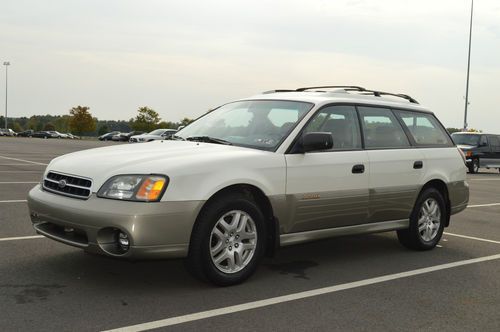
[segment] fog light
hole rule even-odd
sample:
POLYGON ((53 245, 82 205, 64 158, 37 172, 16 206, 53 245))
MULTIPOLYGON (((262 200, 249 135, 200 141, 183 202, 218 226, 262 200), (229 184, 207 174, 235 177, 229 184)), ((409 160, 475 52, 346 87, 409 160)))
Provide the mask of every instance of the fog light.
POLYGON ((127 235, 128 234, 122 233, 124 232, 119 232, 118 235, 118 242, 122 250, 127 251, 129 248, 129 239, 127 235))

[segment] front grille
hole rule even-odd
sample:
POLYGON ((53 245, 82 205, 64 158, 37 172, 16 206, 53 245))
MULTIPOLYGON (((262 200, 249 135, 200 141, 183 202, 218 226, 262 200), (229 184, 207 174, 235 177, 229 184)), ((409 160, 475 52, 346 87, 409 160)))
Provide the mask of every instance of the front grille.
POLYGON ((59 194, 71 197, 86 199, 92 194, 90 189, 92 182, 90 179, 67 175, 59 173, 53 172, 49 172, 44 179, 43 186, 46 190, 59 194))

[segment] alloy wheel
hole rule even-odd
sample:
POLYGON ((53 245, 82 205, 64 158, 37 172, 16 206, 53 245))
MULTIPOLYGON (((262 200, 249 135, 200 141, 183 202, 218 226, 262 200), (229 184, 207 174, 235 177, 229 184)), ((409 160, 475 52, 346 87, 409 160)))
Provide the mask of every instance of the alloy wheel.
POLYGON ((212 261, 215 266, 219 271, 230 274, 239 272, 247 266, 253 257, 257 247, 257 229, 254 221, 248 213, 240 210, 233 210, 223 215, 217 222, 213 228, 210 237, 209 248, 212 261))

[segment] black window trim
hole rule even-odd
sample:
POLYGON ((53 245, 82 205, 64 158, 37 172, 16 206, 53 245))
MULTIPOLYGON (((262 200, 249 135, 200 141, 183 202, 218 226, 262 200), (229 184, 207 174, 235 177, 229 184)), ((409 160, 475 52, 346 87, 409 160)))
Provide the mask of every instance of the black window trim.
POLYGON ((396 109, 389 107, 382 106, 380 105, 376 106, 368 105, 370 106, 362 105, 357 105, 356 108, 358 112, 358 117, 361 125, 363 121, 362 121, 360 113, 358 106, 361 107, 384 109, 388 110, 395 118, 398 123, 400 124, 401 128, 406 136, 408 140, 409 145, 407 146, 393 147, 366 147, 364 144, 365 140, 364 139, 364 134, 363 127, 361 127, 361 131, 363 138, 363 148, 368 151, 379 150, 385 150, 408 149, 413 149, 416 147, 413 143, 413 142, 412 138, 408 136, 407 129, 401 123, 401 121, 394 111, 396 109))
POLYGON ((441 122, 435 115, 433 112, 409 108, 389 106, 365 103, 341 102, 333 102, 324 105, 317 109, 311 117, 306 122, 285 151, 284 154, 301 154, 297 149, 297 144, 305 129, 319 111, 327 107, 338 106, 352 106, 355 108, 358 119, 361 138, 361 149, 330 150, 318 151, 319 153, 332 152, 365 151, 386 150, 392 150, 432 148, 445 148, 456 147, 456 145, 452 139, 451 136, 441 122), (409 146, 403 147, 366 148, 365 141, 361 118, 358 107, 364 107, 381 108, 390 110, 400 124, 410 144, 409 146), (449 140, 450 144, 436 145, 418 145, 414 140, 409 130, 402 120, 399 115, 399 111, 412 112, 429 115, 433 117, 447 136, 449 140))
POLYGON ((415 141, 411 132, 407 126, 404 122, 400 113, 401 112, 413 112, 412 110, 396 108, 393 111, 403 127, 407 135, 413 146, 417 148, 445 148, 454 147, 455 145, 450 135, 446 129, 439 120, 433 113, 424 113, 432 117, 437 123, 440 128, 439 128, 448 139, 448 143, 440 144, 420 144, 415 141))
POLYGON ((334 102, 332 103, 326 104, 317 109, 311 117, 307 121, 302 127, 295 137, 286 150, 284 154, 301 154, 298 148, 298 141, 302 135, 305 129, 314 118, 319 113, 324 109, 329 107, 338 106, 352 106, 358 119, 358 122, 361 146, 360 148, 352 149, 345 149, 327 150, 308 152, 309 153, 327 153, 357 151, 364 151, 364 141, 361 125, 359 122, 359 114, 355 103, 334 102))

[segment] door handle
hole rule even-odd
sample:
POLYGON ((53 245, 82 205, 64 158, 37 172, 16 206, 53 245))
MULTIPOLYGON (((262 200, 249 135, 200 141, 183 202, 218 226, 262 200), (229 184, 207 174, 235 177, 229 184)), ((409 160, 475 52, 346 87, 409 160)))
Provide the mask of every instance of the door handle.
POLYGON ((416 169, 422 169, 423 167, 423 162, 421 161, 415 161, 413 165, 413 168, 416 169))
POLYGON ((357 164, 352 167, 352 172, 353 174, 357 174, 364 173, 365 169, 365 166, 362 164, 357 164))

